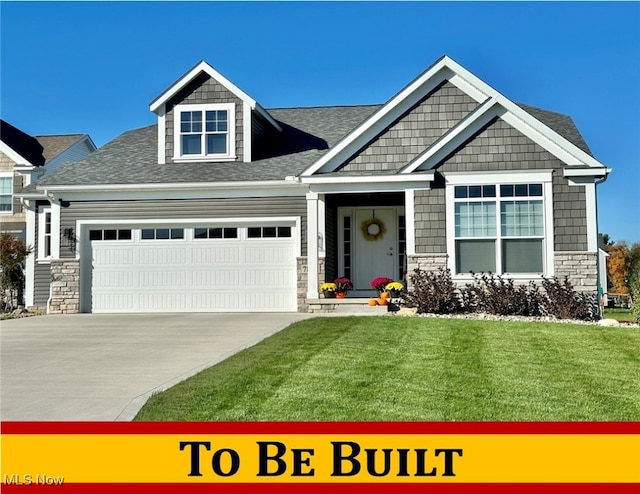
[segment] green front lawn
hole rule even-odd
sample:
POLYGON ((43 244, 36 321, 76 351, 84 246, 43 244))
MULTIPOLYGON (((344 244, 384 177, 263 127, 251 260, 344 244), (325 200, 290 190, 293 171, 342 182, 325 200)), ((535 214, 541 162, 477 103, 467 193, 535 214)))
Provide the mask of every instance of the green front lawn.
POLYGON ((312 319, 296 323, 283 331, 162 393, 152 396, 135 420, 192 421, 580 421, 640 420, 640 330, 566 324, 393 317, 331 317, 312 319))
POLYGON ((618 320, 620 322, 635 322, 634 317, 630 309, 620 308, 614 308, 610 309, 604 309, 604 317, 618 320))

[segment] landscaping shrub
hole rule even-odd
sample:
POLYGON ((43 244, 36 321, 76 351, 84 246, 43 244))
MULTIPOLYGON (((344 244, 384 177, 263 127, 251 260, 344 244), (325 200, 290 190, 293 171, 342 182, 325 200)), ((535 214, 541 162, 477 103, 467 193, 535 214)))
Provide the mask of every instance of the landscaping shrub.
POLYGON ((540 315, 538 310, 539 304, 539 293, 537 288, 530 293, 524 285, 515 286, 512 279, 505 280, 502 276, 484 273, 475 277, 473 285, 467 284, 464 297, 466 303, 471 302, 474 311, 497 315, 520 315, 525 316, 540 315))
POLYGON ((640 323, 640 273, 638 273, 634 276, 633 276, 630 282, 631 311, 637 323, 640 323))
POLYGON ((440 268, 436 271, 427 271, 415 269, 410 276, 410 281, 411 289, 403 294, 402 301, 403 305, 417 308, 418 313, 425 313, 446 314, 460 311, 460 302, 456 291, 456 287, 451 278, 451 270, 440 268))
MULTIPOLYGON (((417 313, 450 314, 460 312, 475 312, 506 316, 512 315, 525 316, 550 316, 560 319, 596 320, 600 317, 598 300, 595 294, 576 292, 566 276, 562 282, 554 278, 549 279, 543 278, 542 289, 532 280, 528 285, 515 285, 513 279, 505 279, 501 276, 484 273, 474 276, 474 282, 458 289, 453 281, 449 269, 440 268, 436 271, 425 271, 417 269, 410 275, 410 289, 402 296, 402 305, 417 308, 417 313)), ((638 286, 638 294, 635 299, 640 307, 640 286, 638 286)))
POLYGON ((32 248, 26 245, 24 241, 19 239, 8 233, 1 233, 0 238, 0 299, 2 303, 0 306, 1 311, 8 311, 23 303, 23 299, 24 283, 25 279, 22 264, 27 256, 32 252, 32 248))
POLYGON ((595 294, 577 293, 566 276, 561 282, 555 278, 544 278, 542 284, 545 291, 545 297, 542 299, 541 308, 543 315, 549 315, 561 319, 595 320, 599 319, 599 304, 595 294))

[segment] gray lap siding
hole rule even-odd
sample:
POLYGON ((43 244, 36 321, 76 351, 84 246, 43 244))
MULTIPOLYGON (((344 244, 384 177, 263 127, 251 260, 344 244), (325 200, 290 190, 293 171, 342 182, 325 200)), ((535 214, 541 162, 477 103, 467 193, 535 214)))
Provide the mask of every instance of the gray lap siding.
MULTIPOLYGON (((182 219, 201 218, 207 221, 214 221, 219 218, 237 218, 299 216, 301 220, 301 243, 302 255, 306 255, 306 201, 304 197, 275 197, 271 198, 196 199, 168 200, 129 200, 107 201, 71 201, 68 207, 61 209, 61 233, 67 228, 76 229, 78 220, 95 220, 108 219, 116 222, 120 220, 166 220, 176 220, 177 224, 182 219)), ((61 242, 60 258, 74 258, 76 254, 74 246, 70 245, 64 246, 61 242)))
MULTIPOLYGON (((503 121, 499 119, 491 124, 470 141, 448 158, 436 169, 440 172, 469 172, 553 169, 553 201, 554 251, 587 251, 587 242, 586 198, 584 187, 578 186, 569 186, 567 179, 563 178, 562 170, 566 165, 537 144, 503 121)), ((437 178, 432 190, 415 192, 415 202, 416 224, 416 253, 446 253, 446 237, 444 180, 436 174, 437 178)))

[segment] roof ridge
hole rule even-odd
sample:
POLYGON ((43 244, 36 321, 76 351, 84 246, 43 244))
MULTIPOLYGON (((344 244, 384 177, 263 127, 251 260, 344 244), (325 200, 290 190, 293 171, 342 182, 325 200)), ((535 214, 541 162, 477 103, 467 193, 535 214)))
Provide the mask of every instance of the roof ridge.
POLYGON ((385 103, 370 103, 372 104, 350 105, 346 104, 342 105, 325 105, 303 106, 286 107, 264 108, 268 111, 279 110, 308 109, 312 109, 339 108, 359 108, 370 107, 383 106, 385 103))

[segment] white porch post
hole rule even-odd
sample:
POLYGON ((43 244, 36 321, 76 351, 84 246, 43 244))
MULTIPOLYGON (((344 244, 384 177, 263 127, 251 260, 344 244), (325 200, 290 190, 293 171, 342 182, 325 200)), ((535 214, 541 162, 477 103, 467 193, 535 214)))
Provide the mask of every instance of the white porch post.
POLYGON ((306 194, 307 206, 307 299, 315 299, 319 298, 318 287, 318 213, 319 208, 318 203, 318 194, 314 192, 309 192, 306 194))
POLYGON ((319 258, 326 258, 326 244, 325 207, 325 194, 319 194, 318 197, 318 246, 319 258))
POLYGON ((406 252, 407 256, 416 254, 415 245, 415 212, 414 189, 405 189, 405 213, 406 247, 406 252))

